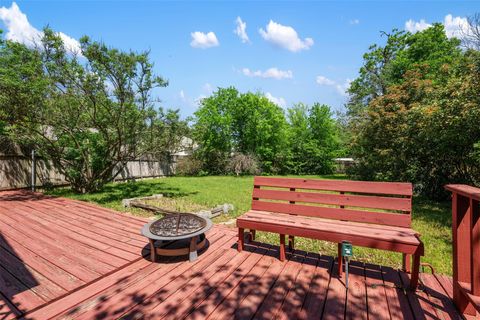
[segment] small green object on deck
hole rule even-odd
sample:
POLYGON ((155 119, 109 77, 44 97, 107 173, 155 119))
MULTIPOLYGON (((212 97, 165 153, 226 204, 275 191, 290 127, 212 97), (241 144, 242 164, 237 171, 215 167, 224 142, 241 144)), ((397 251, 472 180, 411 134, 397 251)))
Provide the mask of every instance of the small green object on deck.
POLYGON ((346 289, 348 290, 349 269, 349 261, 353 254, 353 248, 351 243, 347 241, 342 241, 342 256, 345 260, 345 265, 346 283, 346 289))
POLYGON ((342 241, 342 256, 345 257, 352 257, 353 253, 352 243, 346 241, 342 241))

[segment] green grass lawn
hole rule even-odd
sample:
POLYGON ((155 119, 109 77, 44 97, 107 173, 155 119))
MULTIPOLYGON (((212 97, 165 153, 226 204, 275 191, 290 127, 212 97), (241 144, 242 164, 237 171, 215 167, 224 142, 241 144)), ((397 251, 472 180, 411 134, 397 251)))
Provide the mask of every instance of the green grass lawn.
MULTIPOLYGON (((133 182, 108 184, 100 192, 84 195, 73 194, 68 188, 56 189, 48 193, 92 202, 121 211, 128 211, 136 215, 151 216, 151 214, 138 209, 123 208, 121 204, 122 199, 162 193, 167 197, 184 199, 193 203, 210 207, 225 203, 234 204, 235 210, 226 215, 214 219, 214 222, 222 222, 230 220, 242 214, 250 208, 253 177, 212 176, 214 177, 174 177, 144 180, 133 182)), ((420 233, 425 244, 425 256, 422 261, 432 264, 437 272, 451 274, 452 255, 451 248, 451 211, 449 202, 440 203, 416 197, 413 202, 413 228, 420 233)), ((356 247, 354 251, 356 260, 397 267, 401 267, 401 254, 385 251, 356 247)), ((336 244, 308 239, 296 238, 296 247, 305 250, 319 252, 323 254, 336 255, 336 244)), ((275 244, 279 242, 278 235, 258 232, 258 240, 275 244)), ((312 178, 335 179, 345 179, 343 175, 332 175, 328 176, 307 176, 312 178)))

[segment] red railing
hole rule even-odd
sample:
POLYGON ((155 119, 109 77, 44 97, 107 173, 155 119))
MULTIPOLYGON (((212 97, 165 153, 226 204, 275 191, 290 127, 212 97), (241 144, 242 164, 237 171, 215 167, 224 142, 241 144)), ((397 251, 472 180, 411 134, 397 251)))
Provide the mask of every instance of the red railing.
POLYGON ((452 184, 444 187, 452 193, 452 223, 453 265, 453 299, 456 306, 463 314, 470 315, 476 315, 476 311, 480 312, 480 209, 479 205, 480 197, 480 188, 476 188, 468 185, 456 185, 452 184))

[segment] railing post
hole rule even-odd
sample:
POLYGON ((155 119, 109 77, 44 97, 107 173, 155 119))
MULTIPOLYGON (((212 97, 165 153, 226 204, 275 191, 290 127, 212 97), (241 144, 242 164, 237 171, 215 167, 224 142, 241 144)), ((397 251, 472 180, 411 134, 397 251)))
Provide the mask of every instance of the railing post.
POLYGON ((469 315, 475 315, 480 308, 480 217, 479 210, 480 189, 466 185, 448 185, 444 188, 452 192, 452 218, 453 286, 453 301, 461 313, 469 315))

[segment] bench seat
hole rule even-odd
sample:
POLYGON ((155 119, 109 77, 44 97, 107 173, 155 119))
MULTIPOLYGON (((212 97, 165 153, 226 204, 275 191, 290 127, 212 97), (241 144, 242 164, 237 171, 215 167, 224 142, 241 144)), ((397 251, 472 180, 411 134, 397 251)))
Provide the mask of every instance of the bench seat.
POLYGON ((255 210, 251 210, 237 218, 237 226, 244 229, 259 230, 270 232, 278 232, 282 229, 281 233, 293 236, 305 237, 340 243, 344 240, 351 242, 353 245, 400 252, 408 254, 415 254, 420 245, 419 234, 411 228, 397 227, 328 219, 312 217, 297 216, 281 213, 255 210))

